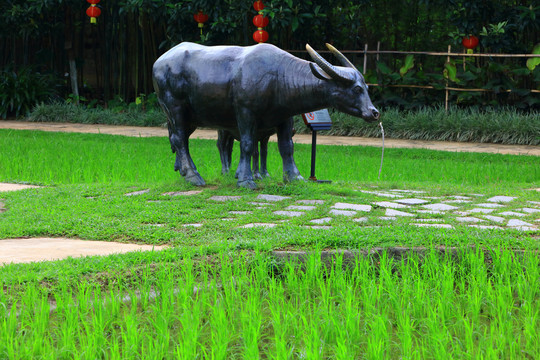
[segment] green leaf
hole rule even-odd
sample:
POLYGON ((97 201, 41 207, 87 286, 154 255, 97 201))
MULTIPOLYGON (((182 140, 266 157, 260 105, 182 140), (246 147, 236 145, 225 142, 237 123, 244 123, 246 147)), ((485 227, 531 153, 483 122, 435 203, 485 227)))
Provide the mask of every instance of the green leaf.
POLYGON ((400 69, 400 71, 399 71, 402 78, 413 66, 414 68, 414 57, 412 54, 408 54, 405 59, 404 64, 400 69))
POLYGON ((298 18, 296 17, 295 16, 292 20, 292 24, 291 25, 293 33, 296 29, 297 29, 299 25, 298 18))
MULTIPOLYGON (((529 58, 526 63, 527 68, 532 71, 540 64, 540 57, 535 57, 537 58, 529 58)), ((540 54, 540 44, 537 44, 534 48, 532 54, 536 54, 536 55, 540 54)))
POLYGON ((457 69, 455 64, 451 61, 446 63, 445 62, 443 73, 445 78, 450 80, 456 83, 459 83, 460 81, 457 77, 457 69))
POLYGON ((381 62, 378 62, 377 65, 378 70, 382 73, 385 74, 391 74, 392 72, 392 70, 385 64, 381 62))

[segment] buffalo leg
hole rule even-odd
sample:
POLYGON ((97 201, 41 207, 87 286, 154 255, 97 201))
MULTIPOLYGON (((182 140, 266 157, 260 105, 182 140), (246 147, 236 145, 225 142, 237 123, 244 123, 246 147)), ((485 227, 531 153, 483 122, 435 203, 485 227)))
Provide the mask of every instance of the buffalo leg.
POLYGON ((195 126, 188 126, 190 123, 190 115, 185 106, 178 104, 178 101, 172 100, 172 96, 165 95, 159 102, 167 115, 168 121, 169 139, 173 153, 176 153, 176 158, 174 168, 177 171, 190 183, 197 186, 205 185, 205 182, 196 169, 195 165, 192 160, 189 151, 189 137, 195 130, 195 126))
POLYGON ((271 137, 266 137, 260 140, 260 173, 261 177, 268 177, 270 176, 267 169, 267 154, 269 138, 271 137))
POLYGON ((277 131, 278 142, 278 146, 283 163, 284 179, 285 182, 296 180, 303 180, 303 178, 298 170, 293 157, 294 151, 294 147, 292 139, 293 133, 293 118, 289 118, 278 126, 277 131))
POLYGON ((228 131, 224 130, 218 130, 218 136, 217 145, 220 155, 221 162, 222 166, 222 174, 226 174, 230 171, 230 167, 232 162, 232 153, 234 142, 234 137, 228 131))
POLYGON ((258 180, 262 179, 262 177, 259 168, 259 141, 255 142, 254 148, 252 156, 252 170, 254 179, 258 180))
POLYGON ((240 134, 240 149, 241 151, 239 164, 237 172, 238 178, 237 186, 244 187, 252 189, 256 188, 251 169, 251 159, 253 154, 254 146, 256 146, 255 134, 256 134, 255 124, 256 120, 249 109, 240 109, 237 115, 238 127, 240 134))

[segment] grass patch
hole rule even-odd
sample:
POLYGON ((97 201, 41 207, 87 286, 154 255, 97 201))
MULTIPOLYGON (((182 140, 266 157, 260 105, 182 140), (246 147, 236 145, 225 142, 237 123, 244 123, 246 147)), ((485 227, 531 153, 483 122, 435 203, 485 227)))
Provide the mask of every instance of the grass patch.
MULTIPOLYGON (((0 162, 2 166, 0 181, 22 181, 52 185, 56 184, 167 183, 179 183, 184 186, 177 173, 172 171, 174 158, 167 138, 134 138, 109 135, 57 133, 34 131, 0 130, 0 162)), ((405 182, 410 186, 443 186, 459 187, 482 186, 505 188, 525 187, 537 183, 540 178, 540 170, 537 157, 473 153, 456 153, 417 149, 386 149, 380 185, 405 182)), ((317 162, 317 178, 345 182, 377 182, 381 152, 380 148, 369 147, 319 146, 317 162)), ((218 152, 214 141, 193 139, 190 143, 190 151, 199 171, 209 184, 235 183, 230 178, 223 180, 218 152)), ((265 183, 272 187, 282 176, 282 163, 275 143, 269 143, 268 169, 275 179, 265 183)), ((301 172, 307 177, 310 170, 310 145, 295 144, 295 159, 301 172)), ((233 157, 232 169, 238 165, 239 150, 236 142, 233 157)))

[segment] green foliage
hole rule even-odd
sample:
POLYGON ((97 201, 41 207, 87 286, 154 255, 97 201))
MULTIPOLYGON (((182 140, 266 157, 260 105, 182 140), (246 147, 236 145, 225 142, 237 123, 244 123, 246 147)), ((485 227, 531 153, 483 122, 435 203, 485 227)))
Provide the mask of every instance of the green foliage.
POLYGON ((58 122, 73 123, 96 124, 124 125, 139 126, 163 126, 167 121, 165 115, 161 109, 154 107, 143 95, 140 103, 125 104, 120 98, 109 102, 109 109, 104 109, 100 107, 93 108, 89 108, 71 103, 64 103, 40 104, 34 107, 32 111, 27 118, 28 121, 37 122, 58 122), (147 110, 143 110, 143 106, 146 106, 147 110))
POLYGON ((38 73, 31 67, 23 67, 15 70, 13 67, 7 67, 0 72, 0 118, 25 116, 29 114, 35 104, 49 101, 56 94, 55 87, 55 79, 50 75, 38 73))

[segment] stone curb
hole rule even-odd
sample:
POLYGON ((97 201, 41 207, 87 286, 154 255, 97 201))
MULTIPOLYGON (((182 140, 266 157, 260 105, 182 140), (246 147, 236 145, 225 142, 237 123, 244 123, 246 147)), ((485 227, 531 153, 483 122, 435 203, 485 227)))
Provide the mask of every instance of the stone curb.
MULTIPOLYGON (((380 247, 376 247, 369 249, 348 250, 338 249, 321 251, 320 254, 321 261, 326 265, 332 265, 338 257, 342 258, 343 265, 347 267, 354 266, 356 258, 370 258, 375 262, 379 262, 381 258, 385 255, 396 263, 403 261, 408 261, 412 256, 421 260, 433 251, 437 252, 441 256, 450 256, 453 260, 457 260, 460 254, 466 251, 479 251, 483 253, 485 263, 491 263, 494 259, 494 252, 507 250, 512 252, 513 256, 522 259, 525 254, 532 251, 516 249, 497 249, 477 248, 476 246, 456 247, 449 247, 441 246, 432 248, 424 247, 390 247, 386 248, 380 247)), ((301 264, 305 263, 309 256, 320 253, 316 251, 302 251, 280 250, 273 250, 270 255, 278 261, 283 262, 297 261, 301 264)), ((540 252, 534 249, 534 253, 539 256, 540 252)))

